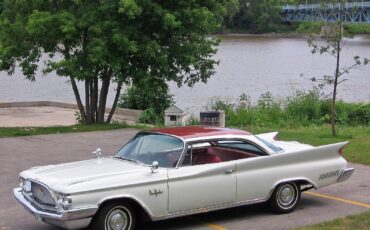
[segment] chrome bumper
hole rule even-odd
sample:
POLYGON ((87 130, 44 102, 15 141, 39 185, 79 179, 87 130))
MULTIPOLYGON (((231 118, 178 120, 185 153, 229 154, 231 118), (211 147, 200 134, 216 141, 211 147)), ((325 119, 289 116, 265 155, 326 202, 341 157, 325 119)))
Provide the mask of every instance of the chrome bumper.
POLYGON ((338 178, 337 181, 339 183, 345 181, 350 178, 354 171, 354 168, 346 168, 338 178))
POLYGON ((69 229, 77 229, 86 228, 89 224, 93 216, 94 216, 98 209, 97 207, 92 208, 80 209, 68 210, 64 212, 43 210, 38 209, 36 205, 33 205, 30 201, 26 199, 22 193, 22 188, 15 188, 13 191, 15 198, 22 204, 25 209, 34 215, 36 219, 43 222, 54 225, 64 228, 69 229))

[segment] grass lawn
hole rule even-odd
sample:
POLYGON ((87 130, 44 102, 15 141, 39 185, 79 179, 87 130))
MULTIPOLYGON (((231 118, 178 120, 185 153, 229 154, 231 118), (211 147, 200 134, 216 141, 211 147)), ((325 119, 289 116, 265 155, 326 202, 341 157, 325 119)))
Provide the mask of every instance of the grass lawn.
POLYGON ((370 229, 370 212, 368 212, 361 214, 357 215, 353 215, 342 218, 336 219, 332 221, 324 222, 314 225, 304 227, 296 229, 297 230, 322 230, 326 229, 335 230, 363 230, 370 229))
POLYGON ((332 136, 330 126, 312 126, 308 127, 301 127, 293 129, 286 129, 282 128, 275 130, 264 128, 258 128, 248 127, 246 128, 256 134, 266 132, 275 131, 279 131, 278 139, 283 140, 293 140, 313 145, 315 146, 345 141, 350 141, 349 145, 346 146, 344 150, 344 156, 348 161, 361 164, 370 165, 370 126, 344 127, 338 127, 339 135, 335 137, 332 136))

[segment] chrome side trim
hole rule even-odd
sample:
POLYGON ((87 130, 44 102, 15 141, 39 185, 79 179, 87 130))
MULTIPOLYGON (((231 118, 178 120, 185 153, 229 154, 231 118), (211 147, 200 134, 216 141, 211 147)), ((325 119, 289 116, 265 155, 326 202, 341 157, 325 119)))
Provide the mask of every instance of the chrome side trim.
POLYGON ((270 149, 265 147, 264 148, 265 144, 257 139, 257 141, 255 140, 251 140, 250 137, 254 138, 253 137, 253 135, 249 134, 251 135, 221 135, 205 137, 199 137, 186 139, 187 144, 188 143, 199 142, 217 140, 223 139, 226 140, 233 140, 233 139, 242 141, 246 142, 251 143, 257 146, 265 153, 267 157, 276 152, 272 152, 270 149))
POLYGON ((339 177, 338 176, 337 182, 339 183, 345 181, 351 177, 354 171, 354 168, 346 168, 346 170, 345 168, 339 177))
POLYGON ((205 208, 200 208, 192 210, 177 212, 179 213, 173 213, 173 214, 155 217, 151 217, 153 221, 157 221, 167 219, 196 214, 214 211, 230 208, 238 207, 241 206, 255 204, 265 202, 268 200, 266 199, 255 199, 253 200, 252 200, 241 202, 234 203, 224 204, 219 205, 205 208))
POLYGON ((319 176, 319 180, 323 180, 328 178, 337 177, 339 174, 340 170, 339 169, 337 170, 331 171, 323 173, 319 176))
MULTIPOLYGON (((312 185, 316 190, 318 187, 316 183, 315 183, 311 180, 307 178, 301 177, 295 177, 291 178, 278 181, 272 186, 271 191, 273 191, 276 187, 278 185, 281 183, 291 182, 296 181, 306 181, 312 185)), ((271 193, 272 195, 272 192, 271 193)))

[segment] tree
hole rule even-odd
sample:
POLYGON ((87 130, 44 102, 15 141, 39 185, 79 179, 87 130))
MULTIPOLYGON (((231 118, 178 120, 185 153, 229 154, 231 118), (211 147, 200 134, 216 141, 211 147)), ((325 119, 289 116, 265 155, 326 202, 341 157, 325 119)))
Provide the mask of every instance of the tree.
POLYGON ((70 0, 34 1, 12 0, 0 0, 4 7, 0 17, 0 69, 12 74, 18 65, 27 79, 34 80, 36 72, 40 67, 45 74, 55 71, 60 76, 64 76, 69 78, 79 109, 83 123, 110 122, 118 101, 122 85, 128 82, 137 82, 144 78, 155 81, 175 81, 179 87, 184 84, 192 86, 199 81, 205 82, 214 72, 214 67, 218 62, 210 58, 216 53, 217 39, 207 36, 218 28, 226 13, 225 6, 229 0, 183 0, 171 1, 149 0, 94 0, 90 1, 70 0), (112 82, 117 83, 117 91, 113 105, 107 120, 104 118, 109 88, 112 82), (78 81, 84 82, 85 87, 85 104, 81 101, 81 96, 76 83, 78 81), (40 62, 46 58, 45 64, 40 62))
POLYGON ((233 13, 230 17, 225 18, 225 23, 227 27, 236 28, 241 29, 242 28, 246 29, 251 32, 256 33, 268 32, 273 31, 277 24, 281 24, 281 18, 280 14, 281 10, 281 0, 263 0, 265 1, 257 0, 239 0, 239 10, 237 13, 233 13))
MULTIPOLYGON (((310 36, 310 38, 308 41, 309 46, 312 47, 311 53, 316 54, 314 53, 324 54, 328 54, 335 58, 335 69, 334 74, 330 75, 325 75, 321 77, 313 77, 311 80, 314 82, 320 82, 318 86, 322 87, 326 85, 332 85, 331 114, 330 118, 331 122, 332 135, 336 137, 336 102, 337 98, 338 86, 349 79, 343 77, 350 72, 349 71, 363 65, 369 64, 367 57, 361 60, 359 56, 354 56, 354 63, 349 66, 342 66, 340 60, 341 62, 341 55, 344 44, 343 41, 344 33, 343 29, 343 25, 345 14, 345 1, 341 0, 338 4, 338 10, 336 16, 336 21, 334 22, 325 23, 325 28, 327 29, 323 33, 324 42, 323 44, 319 41, 316 40, 314 36, 310 36)), ((330 4, 322 4, 323 10, 329 10, 325 8, 329 8, 333 6, 330 4)))
POLYGON ((148 110, 153 111, 153 120, 159 121, 163 120, 164 116, 164 111, 168 108, 173 104, 173 95, 169 94, 169 89, 167 84, 161 81, 150 81, 144 78, 139 82, 128 87, 120 98, 119 103, 119 107, 127 108, 131 109, 148 110))

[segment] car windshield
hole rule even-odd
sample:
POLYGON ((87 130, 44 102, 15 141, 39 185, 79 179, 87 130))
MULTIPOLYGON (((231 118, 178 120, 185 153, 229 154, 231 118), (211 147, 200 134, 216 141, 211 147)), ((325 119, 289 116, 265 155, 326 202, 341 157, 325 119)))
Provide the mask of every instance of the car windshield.
POLYGON ((184 144, 182 140, 178 138, 162 134, 145 132, 143 132, 138 134, 122 148, 117 152, 114 158, 151 165, 154 161, 158 162, 159 167, 175 167, 180 157, 184 147, 184 144))

